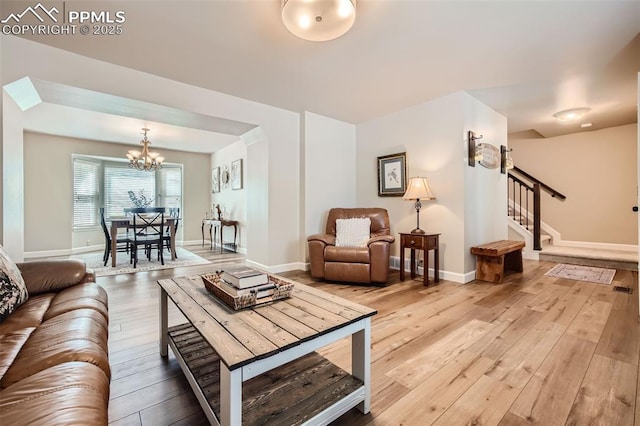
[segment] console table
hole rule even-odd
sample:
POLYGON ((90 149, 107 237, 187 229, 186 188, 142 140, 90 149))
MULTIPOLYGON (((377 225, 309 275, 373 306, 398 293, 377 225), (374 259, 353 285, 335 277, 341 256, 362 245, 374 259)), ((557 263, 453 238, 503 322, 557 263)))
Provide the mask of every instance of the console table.
POLYGON ((405 249, 411 249, 410 260, 411 279, 416 278, 416 263, 415 250, 424 250, 424 269, 423 280, 424 286, 428 286, 428 275, 429 265, 428 254, 429 250, 434 250, 434 283, 439 283, 439 234, 423 234, 401 233, 400 243, 400 279, 404 280, 405 276, 404 265, 404 257, 405 249))
POLYGON ((201 228, 202 236, 202 246, 204 247, 205 236, 204 231, 205 225, 209 225, 210 247, 212 250, 214 247, 214 241, 217 241, 217 234, 218 228, 220 231, 220 236, 219 240, 220 246, 220 253, 222 253, 224 245, 223 242, 223 230, 225 226, 234 227, 234 239, 233 244, 234 252, 237 252, 237 236, 238 232, 239 222, 235 220, 215 219, 203 219, 201 228))
POLYGON ((291 298, 234 312, 207 292, 200 276, 189 276, 157 281, 160 288, 160 354, 166 358, 170 347, 211 424, 234 426, 245 424, 328 424, 355 406, 365 415, 370 409, 371 387, 370 371, 371 317, 376 314, 375 310, 296 282, 291 298), (346 337, 351 337, 351 372, 344 371, 319 355, 316 350, 346 337), (169 298, 187 318, 188 324, 168 327, 168 302, 169 298))

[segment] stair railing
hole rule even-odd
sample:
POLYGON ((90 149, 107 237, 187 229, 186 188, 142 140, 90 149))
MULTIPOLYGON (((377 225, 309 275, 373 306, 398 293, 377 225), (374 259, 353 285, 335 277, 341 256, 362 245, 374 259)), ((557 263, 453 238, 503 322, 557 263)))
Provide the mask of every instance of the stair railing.
POLYGON ((531 182, 539 184, 541 188, 551 195, 552 197, 557 198, 561 200, 565 200, 566 196, 546 184, 528 173, 521 169, 516 166, 511 171, 519 174, 531 182))
POLYGON ((508 216, 518 222, 533 234, 533 238, 534 250, 542 250, 541 241, 541 209, 540 192, 542 188, 553 197, 561 200, 565 200, 566 196, 547 185, 518 167, 514 167, 512 171, 519 174, 533 183, 531 185, 520 178, 509 172, 508 177, 508 216), (533 211, 533 219, 531 222, 529 216, 531 211, 529 207, 531 204, 533 211))
POLYGON ((508 178, 508 199, 509 203, 508 210, 508 216, 510 217, 528 230, 532 232, 533 236, 534 250, 541 250, 541 230, 540 207, 540 183, 535 183, 531 186, 517 177, 509 173, 508 178), (530 204, 533 208, 533 221, 529 220, 530 204), (519 200, 517 204, 515 200, 519 200))

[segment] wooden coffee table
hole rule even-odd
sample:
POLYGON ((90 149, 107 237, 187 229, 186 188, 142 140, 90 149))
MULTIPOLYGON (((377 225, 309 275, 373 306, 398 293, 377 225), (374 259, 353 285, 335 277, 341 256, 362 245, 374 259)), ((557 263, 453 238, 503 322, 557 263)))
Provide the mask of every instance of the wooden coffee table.
POLYGON ((257 307, 234 312, 207 291, 200 276, 192 276, 157 281, 160 287, 160 354, 166 357, 170 346, 210 422, 223 425, 262 424, 270 421, 279 424, 327 424, 355 406, 365 415, 370 410, 370 364, 371 316, 377 314, 375 310, 296 282, 292 297, 257 307), (314 351, 350 335, 352 340, 352 370, 350 374, 329 362, 314 351), (167 310, 169 297, 190 322, 169 328, 167 310))

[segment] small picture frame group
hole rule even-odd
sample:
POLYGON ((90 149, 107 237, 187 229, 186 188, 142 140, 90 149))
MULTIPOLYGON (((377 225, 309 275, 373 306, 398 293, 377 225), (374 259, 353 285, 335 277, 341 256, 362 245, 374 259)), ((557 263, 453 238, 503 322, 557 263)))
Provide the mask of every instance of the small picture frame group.
POLYGON ((403 196, 406 191, 407 185, 406 162, 406 152, 377 157, 378 183, 378 196, 403 196))

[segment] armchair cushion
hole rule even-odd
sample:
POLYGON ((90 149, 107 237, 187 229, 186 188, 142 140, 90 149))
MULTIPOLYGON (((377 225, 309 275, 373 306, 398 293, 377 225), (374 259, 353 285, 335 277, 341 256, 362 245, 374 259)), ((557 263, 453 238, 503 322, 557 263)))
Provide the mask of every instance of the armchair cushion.
POLYGON ((368 247, 348 247, 326 246, 324 254, 324 258, 325 262, 359 263, 370 263, 370 251, 368 247))
POLYGON ((28 299, 28 292, 23 278, 17 266, 8 256, 4 249, 0 244, 0 324, 22 304, 28 299))
POLYGON ((336 241, 335 245, 338 247, 366 247, 370 237, 371 221, 367 216, 363 218, 358 218, 336 219, 336 241))

